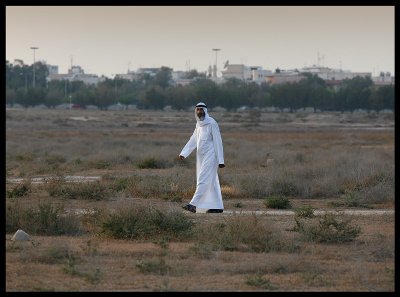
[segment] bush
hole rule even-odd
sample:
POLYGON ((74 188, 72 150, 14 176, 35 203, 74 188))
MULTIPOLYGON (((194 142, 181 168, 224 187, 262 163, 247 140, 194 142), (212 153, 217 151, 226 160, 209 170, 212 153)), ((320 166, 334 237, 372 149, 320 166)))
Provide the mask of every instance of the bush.
POLYGON ((45 161, 47 165, 57 165, 62 164, 66 162, 66 158, 64 156, 56 155, 49 155, 45 157, 45 161))
POLYGON ((295 211, 295 215, 298 217, 306 218, 310 218, 314 217, 314 210, 311 206, 307 205, 299 208, 295 211))
POLYGON ((193 225, 193 222, 186 217, 181 211, 173 210, 163 210, 148 206, 137 206, 124 209, 109 216, 102 224, 102 233, 114 238, 125 239, 146 239, 155 237, 156 238, 161 236, 179 239, 186 237, 190 232, 193 225))
POLYGON ((6 231, 7 233, 14 232, 19 229, 22 228, 23 224, 22 225, 23 210, 21 205, 18 201, 14 201, 10 202, 9 200, 6 200, 6 231))
POLYGON ((56 206, 50 202, 40 202, 36 207, 24 208, 18 203, 7 203, 6 220, 6 232, 14 232, 18 229, 22 229, 28 233, 43 235, 61 235, 65 234, 70 235, 74 235, 82 233, 80 221, 75 217, 70 215, 62 215, 63 210, 63 206, 56 206))
POLYGON ((132 182, 132 180, 126 177, 122 178, 111 178, 113 179, 113 183, 112 187, 114 191, 119 192, 124 192, 129 186, 132 182))
POLYGON ((159 160, 156 159, 152 157, 148 157, 150 158, 147 158, 138 163, 138 168, 143 169, 162 169, 167 167, 166 162, 159 160))
POLYGON ((23 197, 27 195, 27 194, 31 192, 31 184, 29 183, 22 183, 24 184, 19 184, 15 187, 13 189, 9 190, 6 191, 6 197, 9 198, 23 197))
POLYGON ((61 198, 72 199, 95 200, 97 201, 108 199, 110 192, 107 186, 97 181, 95 182, 86 182, 80 183, 66 184, 59 182, 53 182, 48 185, 47 190, 50 196, 63 197, 61 198))
POLYGON ((287 181, 283 181, 275 180, 274 182, 273 180, 271 187, 271 191, 270 189, 271 194, 287 196, 295 196, 300 194, 300 190, 298 189, 296 185, 291 182, 287 181))
POLYGON ((291 208, 291 205, 289 199, 283 196, 279 195, 280 196, 271 196, 265 199, 264 202, 267 208, 280 209, 286 209, 291 208))
POLYGON ((103 160, 98 160, 100 161, 93 161, 89 163, 92 163, 88 166, 96 168, 97 169, 108 169, 112 167, 111 164, 111 162, 103 160))
POLYGON ((276 286, 273 285, 270 280, 265 278, 262 274, 256 274, 254 275, 250 275, 246 277, 246 281, 245 283, 250 286, 258 287, 263 289, 272 290, 276 289, 276 286))
POLYGON ((165 262, 165 258, 156 258, 158 259, 150 260, 139 260, 136 265, 140 272, 146 274, 150 274, 165 275, 169 272, 170 268, 165 262))
POLYGON ((297 249, 293 241, 287 238, 268 223, 253 214, 252 216, 242 215, 235 215, 225 218, 223 223, 219 222, 200 226, 196 232, 197 240, 203 244, 209 244, 216 250, 240 251, 251 252, 261 252, 280 251, 295 252, 297 249))
POLYGON ((315 242, 328 243, 341 243, 351 241, 359 235, 361 231, 361 227, 351 225, 351 218, 339 218, 332 214, 326 214, 319 220, 318 224, 307 224, 299 219, 295 217, 296 224, 297 226, 292 230, 300 232, 307 240, 315 242))

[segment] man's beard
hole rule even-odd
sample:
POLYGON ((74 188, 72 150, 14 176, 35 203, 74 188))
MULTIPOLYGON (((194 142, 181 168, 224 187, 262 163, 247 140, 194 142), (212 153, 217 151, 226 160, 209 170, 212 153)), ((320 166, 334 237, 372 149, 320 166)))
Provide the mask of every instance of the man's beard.
POLYGON ((196 114, 196 116, 199 121, 203 121, 205 119, 205 115, 200 115, 200 116, 196 114))

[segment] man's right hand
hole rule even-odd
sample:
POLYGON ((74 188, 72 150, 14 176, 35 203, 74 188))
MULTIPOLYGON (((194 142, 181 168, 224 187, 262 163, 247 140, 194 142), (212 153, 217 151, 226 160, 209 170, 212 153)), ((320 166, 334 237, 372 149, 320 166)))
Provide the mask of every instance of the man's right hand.
POLYGON ((184 156, 180 155, 179 154, 179 159, 182 160, 186 159, 185 158, 184 156))

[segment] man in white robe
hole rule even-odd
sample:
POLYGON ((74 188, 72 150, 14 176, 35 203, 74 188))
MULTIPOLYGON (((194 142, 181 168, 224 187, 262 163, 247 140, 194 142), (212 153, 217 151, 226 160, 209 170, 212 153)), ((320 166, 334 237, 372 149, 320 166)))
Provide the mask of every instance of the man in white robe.
POLYGON ((184 206, 184 209, 192 212, 196 212, 196 208, 207 209, 207 212, 216 213, 220 213, 224 210, 220 185, 217 170, 224 167, 223 145, 219 127, 216 121, 207 114, 207 107, 202 101, 195 106, 195 115, 197 122, 194 132, 187 143, 182 150, 179 157, 182 160, 188 157, 195 148, 197 148, 196 159, 196 177, 197 181, 196 190, 190 203, 184 206))

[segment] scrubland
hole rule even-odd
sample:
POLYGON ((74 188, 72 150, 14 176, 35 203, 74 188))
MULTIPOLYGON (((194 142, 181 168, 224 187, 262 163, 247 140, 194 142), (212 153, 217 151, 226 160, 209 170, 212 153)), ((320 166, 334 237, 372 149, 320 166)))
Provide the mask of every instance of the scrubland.
POLYGON ((209 112, 219 123, 223 139, 226 167, 219 171, 225 210, 235 210, 234 215, 184 213, 180 206, 190 201, 195 189, 195 152, 183 162, 176 158, 194 130, 194 113, 177 111, 166 112, 146 111, 6 110, 6 179, 23 178, 21 183, 6 182, 6 291, 394 291, 394 215, 352 216, 341 214, 342 209, 394 209, 394 114, 311 113, 209 112), (289 208, 296 212, 293 216, 256 215, 250 212, 269 208, 289 208), (65 176, 100 176, 100 181, 73 183, 64 181, 65 176), (33 241, 15 242, 9 240, 17 229, 22 229, 31 235, 33 241), (336 215, 314 216, 313 209, 338 210, 336 215), (45 183, 31 183, 36 176, 49 178, 45 183))

